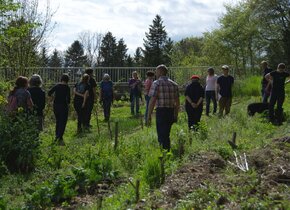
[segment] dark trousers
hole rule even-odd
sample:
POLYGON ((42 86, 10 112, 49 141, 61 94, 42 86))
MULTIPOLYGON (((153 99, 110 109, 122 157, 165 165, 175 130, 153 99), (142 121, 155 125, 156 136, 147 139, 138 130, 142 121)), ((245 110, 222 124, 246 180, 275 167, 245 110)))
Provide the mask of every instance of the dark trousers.
POLYGON ((66 126, 68 118, 68 105, 64 104, 54 104, 54 113, 56 120, 56 124, 55 135, 57 139, 62 139, 66 126))
POLYGON ((279 94, 272 92, 270 97, 269 110, 269 120, 272 122, 274 122, 275 116, 274 108, 276 103, 277 103, 277 111, 276 116, 278 123, 282 123, 283 111, 283 105, 285 98, 285 94, 283 94, 279 93, 279 94))
POLYGON ((81 127, 87 127, 86 124, 86 119, 87 107, 86 105, 83 109, 82 106, 83 101, 78 100, 74 100, 74 107, 76 111, 77 115, 77 127, 79 131, 83 128, 81 127))
POLYGON ((213 102, 213 113, 216 113, 217 108, 216 93, 215 91, 207 91, 205 92, 206 104, 206 115, 209 115, 210 105, 211 99, 213 102))
POLYGON ((90 125, 91 116, 94 105, 94 98, 90 98, 87 100, 87 104, 86 107, 87 105, 86 112, 86 123, 85 121, 86 127, 89 127, 90 125))
POLYGON ((188 107, 187 106, 186 110, 188 118, 188 125, 189 129, 196 130, 197 130, 198 127, 197 127, 200 121, 203 109, 202 110, 202 106, 200 106, 196 108, 188 107))
POLYGON ((222 117, 223 115, 224 109, 225 111, 225 115, 229 114, 230 112, 231 105, 232 101, 232 98, 230 97, 221 97, 219 101, 219 116, 222 117))
POLYGON ((138 114, 139 112, 139 98, 140 98, 139 94, 135 94, 131 93, 130 97, 131 103, 131 114, 138 114), (134 111, 134 107, 136 107, 136 112, 134 111))
POLYGON ((270 96, 269 92, 266 90, 267 85, 262 85, 262 91, 261 89, 262 97, 262 103, 267 103, 268 101, 268 99, 270 96))
POLYGON ((156 125, 158 138, 159 144, 164 148, 162 149, 170 150, 170 132, 174 119, 174 109, 172 108, 157 108, 156 111, 156 125))
POLYGON ((110 116, 111 107, 112 101, 112 99, 103 99, 103 106, 104 116, 105 120, 109 120, 110 116))

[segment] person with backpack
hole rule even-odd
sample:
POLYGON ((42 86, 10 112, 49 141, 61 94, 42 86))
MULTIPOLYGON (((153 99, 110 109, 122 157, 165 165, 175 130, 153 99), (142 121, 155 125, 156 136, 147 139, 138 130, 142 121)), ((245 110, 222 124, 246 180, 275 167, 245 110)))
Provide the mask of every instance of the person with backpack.
POLYGON ((213 105, 213 113, 215 114, 217 110, 216 90, 217 86, 217 82, 218 76, 214 73, 214 69, 212 68, 208 68, 207 73, 208 71, 208 74, 206 78, 205 96, 206 100, 206 115, 209 116, 210 107, 210 103, 212 99, 213 105))
POLYGON ((131 110, 131 114, 134 115, 136 114, 137 116, 140 112, 139 111, 139 101, 141 97, 141 89, 142 83, 140 79, 138 78, 138 74, 135 70, 132 74, 132 78, 129 80, 130 94, 131 110), (136 113, 134 108, 134 107, 136 107, 136 113))
POLYGON ((55 136, 55 141, 59 143, 60 145, 64 145, 63 135, 64 135, 65 130, 68 118, 69 106, 71 97, 70 96, 70 88, 68 85, 69 80, 69 76, 67 74, 63 74, 60 83, 59 83, 53 87, 48 91, 48 96, 51 96, 50 97, 54 95, 53 105, 53 109, 56 121, 55 136))
POLYGON ((229 76, 229 68, 227 65, 223 65, 222 67, 223 73, 217 80, 217 93, 216 95, 218 99, 219 97, 219 117, 221 117, 223 116, 223 112, 225 111, 225 115, 229 114, 232 102, 232 89, 234 82, 234 76, 233 78, 230 74, 229 76))
POLYGON ((282 125, 283 117, 283 105, 285 98, 285 84, 286 78, 290 76, 289 72, 286 72, 286 66, 284 63, 280 63, 277 68, 277 70, 271 72, 267 74, 266 74, 265 78, 268 82, 272 84, 272 88, 270 96, 269 109, 269 121, 274 124, 277 123, 278 125, 282 125), (277 104, 277 109, 276 118, 275 116, 274 109, 276 102, 277 104))
POLYGON ((191 80, 192 81, 186 88, 185 94, 186 100, 185 107, 188 118, 188 124, 189 130, 197 130, 201 117, 203 109, 203 108, 204 89, 199 82, 200 77, 196 75, 192 75, 191 80))
POLYGON ((93 76, 93 69, 90 68, 85 70, 85 73, 89 75, 89 93, 87 101, 87 105, 86 122, 86 127, 89 128, 91 127, 90 123, 92 111, 94 106, 94 104, 96 97, 96 88, 97 84, 96 81, 93 76))
POLYGON ((8 99, 7 112, 10 113, 16 112, 18 108, 22 108, 25 112, 29 112, 32 111, 33 107, 33 102, 31 98, 31 95, 27 89, 28 89, 28 78, 26 77, 20 76, 16 79, 15 86, 11 92, 9 94, 8 99))
POLYGON ((90 90, 89 84, 89 80, 90 78, 88 74, 84 74, 82 77, 81 81, 75 84, 74 91, 74 107, 76 111, 77 115, 77 133, 81 133, 83 129, 88 129, 86 121, 86 115, 88 107, 87 105, 87 101, 89 94, 89 88, 90 90))
POLYGON ((109 121, 110 118, 111 106, 113 102, 113 85, 114 85, 110 78, 110 75, 108 74, 104 74, 103 79, 100 84, 100 102, 103 108, 104 114, 104 119, 105 121, 109 121))
POLYGON ((38 118, 38 127, 41 132, 43 129, 44 116, 43 111, 45 107, 46 98, 45 97, 45 91, 41 88, 42 84, 42 79, 40 75, 36 74, 33 74, 29 81, 29 86, 28 90, 31 95, 32 100, 34 105, 34 109, 36 113, 35 113, 38 118))

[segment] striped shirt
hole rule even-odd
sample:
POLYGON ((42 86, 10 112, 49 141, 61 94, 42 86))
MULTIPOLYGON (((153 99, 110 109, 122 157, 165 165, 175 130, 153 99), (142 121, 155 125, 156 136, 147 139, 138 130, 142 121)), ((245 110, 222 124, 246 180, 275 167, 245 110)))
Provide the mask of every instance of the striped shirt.
POLYGON ((171 80, 167 77, 165 76, 161 76, 159 79, 154 81, 150 89, 149 94, 150 97, 157 97, 156 107, 159 108, 165 108, 163 107, 170 108, 174 108, 175 106, 176 98, 178 98, 179 97, 178 84, 171 80))

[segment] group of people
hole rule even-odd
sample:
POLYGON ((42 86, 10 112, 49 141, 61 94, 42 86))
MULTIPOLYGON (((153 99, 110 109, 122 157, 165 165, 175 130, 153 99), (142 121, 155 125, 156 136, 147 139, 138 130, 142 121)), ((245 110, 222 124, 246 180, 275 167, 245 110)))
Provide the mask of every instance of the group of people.
MULTIPOLYGON (((46 101, 46 96, 45 92, 42 88, 42 79, 40 75, 34 74, 29 80, 27 77, 19 76, 16 80, 14 89, 9 93, 8 100, 7 111, 10 113, 14 113, 18 108, 22 108, 26 112, 30 114, 35 114, 39 120, 39 130, 43 130, 44 112, 46 101)), ((91 127, 90 123, 93 107, 96 100, 96 88, 97 84, 93 76, 93 70, 87 68, 80 81, 76 83, 73 89, 73 105, 77 115, 77 132, 79 133, 91 127)), ((69 105, 71 101, 71 90, 69 86, 69 75, 64 73, 61 77, 60 82, 51 88, 48 92, 49 97, 53 98, 53 110, 56 120, 55 139, 60 145, 64 145, 63 137, 68 119, 69 109, 69 105)), ((113 84, 108 74, 105 74, 103 80, 100 84, 100 103, 103 103, 105 119, 108 120, 110 116, 110 109, 113 99, 113 84)))
MULTIPOLYGON (((170 150, 170 131, 173 123, 177 121, 180 105, 178 84, 168 78, 168 68, 164 65, 158 65, 155 72, 149 70, 146 74, 147 78, 143 85, 136 71, 132 72, 132 77, 129 81, 131 109, 131 115, 140 114, 140 107, 139 102, 142 95, 142 88, 144 84, 144 95, 146 103, 146 109, 144 117, 147 125, 151 125, 151 117, 155 106, 156 108, 156 125, 159 143, 165 149, 170 150)), ((206 107, 206 115, 209 116, 210 112, 210 103, 213 102, 213 114, 216 114, 218 105, 219 109, 218 115, 221 117, 230 113, 232 101, 232 89, 234 82, 234 77, 229 74, 229 66, 223 64, 222 68, 223 74, 217 77, 213 68, 208 68, 204 88, 200 82, 200 77, 197 75, 191 75, 191 81, 187 86, 185 90, 185 108, 188 118, 188 129, 193 130, 198 129, 203 110, 203 102, 205 97, 206 107)), ((8 99, 11 111, 13 103, 27 111, 34 110, 39 120, 39 129, 43 130, 43 122, 44 116, 43 111, 45 107, 46 99, 44 90, 41 88, 42 82, 40 75, 35 74, 29 79, 21 76, 17 78, 14 89, 10 93, 8 99)), ((285 99, 285 89, 286 79, 290 74, 285 71, 286 67, 283 63, 279 64, 277 70, 273 71, 269 68, 267 62, 263 61, 261 65, 263 69, 262 90, 262 102, 265 104, 270 96, 269 109, 269 118, 271 122, 277 121, 281 124, 281 117, 283 113, 283 103, 285 99), (274 107, 277 102, 277 113, 274 112, 274 107)), ((77 116, 77 132, 80 132, 91 127, 90 122, 93 107, 96 100, 96 90, 97 84, 94 78, 92 69, 86 69, 80 81, 76 83, 73 89, 74 98, 73 103, 77 116)), ((53 103, 53 109, 56 120, 55 139, 62 145, 64 144, 63 137, 68 117, 71 92, 69 85, 69 75, 63 74, 60 82, 51 88, 48 92, 48 96, 54 96, 53 103)), ((99 101, 103 106, 105 121, 109 121, 111 107, 114 97, 113 84, 109 74, 104 74, 103 79, 100 84, 99 101)))

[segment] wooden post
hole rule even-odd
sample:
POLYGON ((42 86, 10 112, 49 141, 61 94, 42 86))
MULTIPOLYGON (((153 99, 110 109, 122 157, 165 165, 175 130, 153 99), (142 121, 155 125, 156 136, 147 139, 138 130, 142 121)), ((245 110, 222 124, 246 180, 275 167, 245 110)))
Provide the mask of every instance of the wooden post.
POLYGON ((110 139, 113 140, 113 136, 111 128, 110 120, 108 120, 108 128, 110 136, 110 139))
POLYGON ((98 105, 96 105, 95 114, 96 114, 96 118, 97 126, 98 134, 100 137, 100 130, 98 116, 98 105))
POLYGON ((237 134, 238 133, 234 132, 232 138, 232 139, 233 140, 229 141, 228 142, 232 148, 233 150, 238 148, 238 147, 236 143, 236 138, 237 134))
POLYGON ((119 126, 119 122, 115 122, 115 139, 114 150, 116 150, 118 145, 118 140, 119 126))
POLYGON ((161 170, 161 183, 162 185, 165 181, 165 170, 164 161, 165 163, 164 158, 164 154, 163 152, 163 156, 159 157, 161 170))
POLYGON ((142 131, 144 129, 143 116, 141 114, 140 119, 140 120, 142 131))
POLYGON ((139 193, 140 189, 139 191, 140 187, 140 180, 138 180, 140 179, 136 180, 135 193, 136 203, 138 203, 140 198, 140 191, 139 193))

